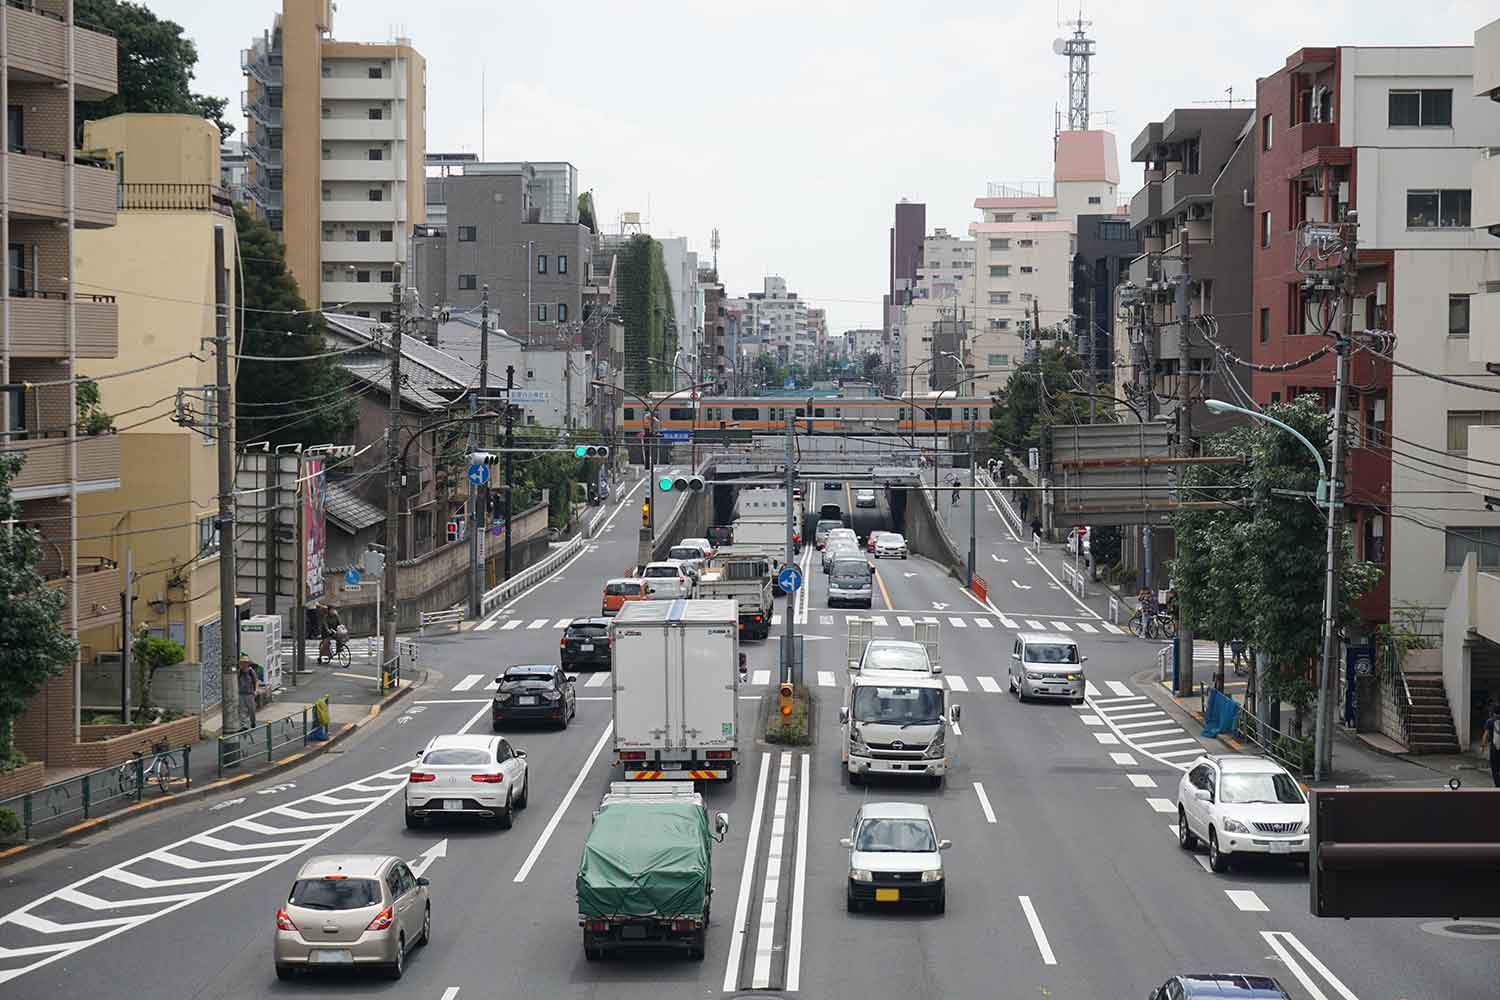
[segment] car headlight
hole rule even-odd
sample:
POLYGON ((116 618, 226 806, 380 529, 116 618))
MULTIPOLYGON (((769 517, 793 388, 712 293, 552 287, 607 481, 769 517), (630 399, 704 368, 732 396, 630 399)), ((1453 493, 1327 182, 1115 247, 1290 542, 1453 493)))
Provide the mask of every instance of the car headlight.
POLYGON ((928 883, 943 881, 944 877, 944 873, 942 869, 930 870, 921 872, 921 882, 928 883))
POLYGON ((1227 832, 1247 834, 1251 831, 1241 822, 1232 818, 1223 818, 1223 824, 1224 828, 1227 832))
POLYGON ((851 748, 864 749, 865 743, 856 725, 851 725, 849 731, 849 740, 851 748))
POLYGON ((871 872, 869 870, 857 869, 850 869, 850 880, 857 882, 862 882, 867 883, 873 881, 871 872))
POLYGON ((931 742, 926 749, 924 756, 928 758, 940 758, 944 756, 945 752, 945 740, 944 733, 940 730, 937 735, 931 742))
POLYGON ((1040 673, 1031 671, 1026 671, 1025 676, 1027 680, 1035 682, 1040 681, 1044 679, 1044 675, 1040 673))

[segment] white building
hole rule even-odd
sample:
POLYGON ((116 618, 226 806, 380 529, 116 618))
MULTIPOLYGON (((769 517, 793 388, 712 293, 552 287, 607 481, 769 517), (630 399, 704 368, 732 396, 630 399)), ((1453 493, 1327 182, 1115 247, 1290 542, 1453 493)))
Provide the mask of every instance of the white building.
POLYGON ((788 291, 785 279, 779 276, 768 276, 763 279, 763 291, 751 293, 737 303, 742 303, 745 310, 745 330, 756 339, 746 342, 758 345, 757 353, 768 353, 784 362, 810 363, 815 355, 814 335, 808 324, 807 303, 794 292, 788 291))
MULTIPOLYGON (((703 321, 703 298, 698 283, 698 254, 689 250, 687 237, 658 239, 662 249, 663 261, 670 287, 676 325, 678 353, 674 363, 696 376, 695 366, 701 356, 703 321)), ((674 371, 674 387, 687 384, 685 375, 674 371)))
POLYGON ((846 357, 856 365, 861 365, 867 354, 874 353, 879 355, 883 339, 883 331, 879 329, 853 329, 844 332, 844 352, 846 357))

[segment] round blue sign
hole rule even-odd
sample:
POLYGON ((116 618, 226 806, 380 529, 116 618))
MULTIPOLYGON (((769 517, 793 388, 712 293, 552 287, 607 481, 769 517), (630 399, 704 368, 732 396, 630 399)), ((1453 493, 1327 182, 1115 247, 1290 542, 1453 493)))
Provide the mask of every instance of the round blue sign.
POLYGON ((350 568, 345 575, 345 583, 350 586, 356 586, 360 584, 362 578, 360 571, 356 568, 350 568))
POLYGON ((796 566, 785 566, 778 575, 778 583, 783 592, 793 592, 801 588, 802 582, 802 573, 796 566))

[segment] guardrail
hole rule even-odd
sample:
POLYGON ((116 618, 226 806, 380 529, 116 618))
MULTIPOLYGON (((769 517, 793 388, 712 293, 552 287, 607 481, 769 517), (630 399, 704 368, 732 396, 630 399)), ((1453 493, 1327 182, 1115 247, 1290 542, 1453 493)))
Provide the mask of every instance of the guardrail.
POLYGON ((465 619, 465 611, 461 606, 438 611, 428 612, 421 612, 419 618, 419 634, 425 634, 425 629, 430 625, 436 626, 441 625, 450 626, 456 631, 461 631, 462 624, 465 619))
MULTIPOLYGON (((16 796, 0 800, 0 814, 8 812, 16 818, 21 839, 30 840, 35 834, 55 831, 131 803, 142 801, 147 791, 146 766, 157 758, 154 752, 119 765, 98 769, 16 796)), ((190 746, 162 753, 169 762, 173 785, 180 781, 184 789, 192 786, 189 769, 190 746)), ((17 837, 0 832, 0 841, 14 841, 17 837)))
POLYGON ((222 778, 226 770, 235 768, 263 754, 267 763, 273 762, 275 750, 294 744, 306 746, 309 741, 309 708, 304 708, 299 716, 292 715, 226 736, 221 735, 217 741, 217 775, 222 778))
POLYGON ((585 538, 580 534, 550 554, 540 562, 486 592, 481 601, 480 615, 487 615, 497 607, 549 575, 567 560, 583 549, 585 538))
POLYGON ((1314 755, 1314 740, 1310 737, 1295 737, 1256 717, 1243 704, 1239 705, 1234 736, 1237 741, 1254 746, 1260 753, 1277 761, 1294 773, 1307 774, 1313 771, 1314 755))

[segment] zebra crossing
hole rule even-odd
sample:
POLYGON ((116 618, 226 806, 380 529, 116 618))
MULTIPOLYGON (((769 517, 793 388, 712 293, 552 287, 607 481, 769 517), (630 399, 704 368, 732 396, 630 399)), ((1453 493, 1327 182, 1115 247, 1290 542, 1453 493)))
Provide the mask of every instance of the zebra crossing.
POLYGON ((1145 695, 1135 693, 1126 683, 1112 680, 1104 682, 1107 692, 1088 681, 1086 705, 1080 707, 1080 718, 1101 745, 1125 745, 1175 767, 1184 768, 1194 759, 1208 751, 1194 734, 1181 726, 1155 702, 1145 695), (1091 727, 1108 726, 1108 730, 1091 727))
POLYGON ((945 624, 950 628, 965 629, 972 627, 982 630, 993 630, 997 624, 1004 629, 1079 633, 1089 635, 1125 635, 1124 629, 1106 621, 1073 621, 1046 619, 1015 618, 1005 614, 933 615, 899 614, 849 614, 841 616, 825 612, 818 614, 818 624, 824 626, 847 625, 852 617, 872 622, 874 627, 909 629, 918 623, 945 624))

